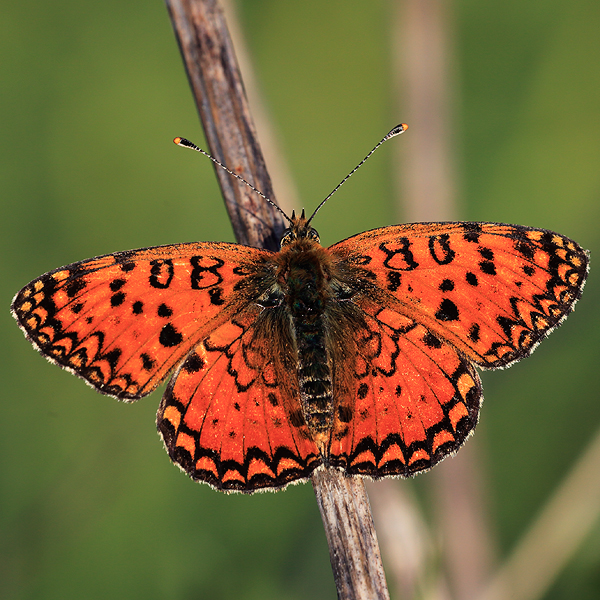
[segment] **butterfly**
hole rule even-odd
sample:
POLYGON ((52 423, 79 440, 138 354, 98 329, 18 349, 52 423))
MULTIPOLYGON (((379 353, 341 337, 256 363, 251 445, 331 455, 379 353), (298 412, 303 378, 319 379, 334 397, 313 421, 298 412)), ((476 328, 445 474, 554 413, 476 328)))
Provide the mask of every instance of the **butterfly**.
POLYGON ((388 476, 407 477, 426 470, 458 450, 477 425, 483 390, 477 369, 502 369, 529 355, 545 336, 563 321, 581 295, 588 270, 588 254, 577 243, 553 231, 500 223, 446 222, 404 224, 366 231, 324 249, 315 230, 303 211, 299 217, 292 213, 278 253, 231 243, 184 243, 114 253, 67 265, 34 279, 15 296, 11 311, 28 339, 45 358, 78 376, 100 392, 130 403, 150 393, 173 372, 158 410, 157 425, 171 460, 192 478, 223 491, 275 490, 307 479, 316 468, 337 468, 347 474, 377 479, 388 476))

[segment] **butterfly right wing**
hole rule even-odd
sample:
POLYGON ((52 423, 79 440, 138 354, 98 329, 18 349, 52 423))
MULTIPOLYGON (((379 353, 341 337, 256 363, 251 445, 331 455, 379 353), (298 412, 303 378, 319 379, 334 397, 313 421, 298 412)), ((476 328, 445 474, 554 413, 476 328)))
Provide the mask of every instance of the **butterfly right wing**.
POLYGON ((69 265, 43 275, 23 288, 13 299, 12 310, 19 325, 33 345, 52 362, 81 377, 100 392, 126 400, 137 399, 151 392, 197 343, 260 294, 261 269, 273 253, 235 244, 217 243, 189 243, 122 252, 98 257, 69 265))
POLYGON ((179 368, 166 390, 157 415, 157 425, 171 459, 193 479, 205 482, 218 490, 248 492, 285 487, 288 483, 303 481, 321 464, 321 458, 300 411, 295 352, 292 348, 288 320, 279 317, 276 310, 262 310, 253 304, 200 342, 179 368))

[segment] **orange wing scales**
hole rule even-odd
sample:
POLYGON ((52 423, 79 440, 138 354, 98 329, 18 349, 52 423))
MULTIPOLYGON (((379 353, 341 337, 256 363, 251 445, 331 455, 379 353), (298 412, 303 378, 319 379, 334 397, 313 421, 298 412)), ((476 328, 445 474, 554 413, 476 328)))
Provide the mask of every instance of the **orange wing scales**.
POLYGON ((457 451, 476 426, 483 395, 476 367, 491 369, 506 367, 526 356, 567 316, 580 297, 588 270, 588 254, 573 241, 550 231, 492 223, 429 223, 394 226, 362 233, 325 249, 318 244, 318 235, 304 217, 293 217, 278 254, 233 244, 201 243, 172 245, 101 256, 52 271, 31 282, 16 295, 12 307, 15 318, 34 346, 48 359, 79 376, 101 392, 128 401, 147 395, 174 370, 158 410, 157 425, 171 459, 192 478, 227 492, 277 489, 308 478, 316 468, 330 467, 366 477, 413 476, 457 451))

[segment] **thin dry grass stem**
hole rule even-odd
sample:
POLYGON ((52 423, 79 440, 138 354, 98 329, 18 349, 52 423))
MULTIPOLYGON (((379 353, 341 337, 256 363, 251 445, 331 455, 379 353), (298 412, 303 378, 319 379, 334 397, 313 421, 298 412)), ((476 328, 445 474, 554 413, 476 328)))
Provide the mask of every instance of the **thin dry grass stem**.
POLYGON ((542 598, 591 530, 597 524, 600 514, 600 430, 546 504, 507 560, 501 567, 486 590, 476 600, 537 600, 542 598))
MULTIPOLYGON (((452 66, 447 3, 442 0, 432 0, 425 2, 418 0, 395 2, 393 55, 397 93, 402 107, 402 119, 407 121, 413 131, 409 152, 404 148, 402 168, 397 170, 398 175, 397 186, 403 199, 405 220, 411 222, 438 220, 450 220, 456 216, 455 201, 455 160, 457 139, 452 135, 454 88, 452 78, 452 66)), ((397 152, 403 151, 399 146, 397 152)))
POLYGON ((470 600, 476 598, 489 580, 495 560, 494 546, 491 540, 490 524, 488 519, 486 489, 478 446, 475 439, 470 439, 456 456, 448 459, 438 467, 432 478, 432 488, 435 498, 436 522, 439 523, 442 536, 442 553, 449 585, 455 598, 470 600))
MULTIPOLYGON (((402 117, 408 121, 414 136, 406 142, 411 148, 397 148, 402 155, 398 170, 400 195, 407 221, 449 220, 456 217, 456 181, 454 155, 457 141, 452 136, 454 93, 451 39, 451 21, 446 3, 440 0, 424 3, 417 0, 395 3, 394 29, 396 45, 394 53, 397 88, 402 117)), ((494 554, 485 506, 479 462, 475 456, 477 440, 471 439, 457 455, 438 466, 430 476, 438 524, 441 535, 441 549, 445 571, 440 574, 440 590, 448 586, 456 598, 473 598, 488 579, 494 554)), ((406 574, 406 565, 395 567, 387 565, 408 580, 424 580, 425 572, 406 574)), ((436 559, 432 554, 427 561, 414 565, 415 569, 426 569, 436 559)))
MULTIPOLYGON (((223 12, 215 0, 166 0, 211 152, 215 157, 274 200, 274 194, 257 139, 223 12)), ((319 470, 313 475, 312 481, 326 532, 339 599, 389 599, 367 495, 362 480, 346 478, 339 470, 319 470)), ((217 174, 238 242, 277 250, 277 241, 284 227, 281 217, 261 198, 221 169, 217 169, 217 174)))
POLYGON ((420 509, 412 493, 412 487, 405 485, 401 485, 396 481, 389 479, 375 482, 366 482, 381 545, 385 553, 385 560, 391 584, 402 598, 419 598, 430 597, 426 592, 429 583, 426 579, 426 574, 428 559, 433 552, 432 541, 429 536, 428 528, 420 509))

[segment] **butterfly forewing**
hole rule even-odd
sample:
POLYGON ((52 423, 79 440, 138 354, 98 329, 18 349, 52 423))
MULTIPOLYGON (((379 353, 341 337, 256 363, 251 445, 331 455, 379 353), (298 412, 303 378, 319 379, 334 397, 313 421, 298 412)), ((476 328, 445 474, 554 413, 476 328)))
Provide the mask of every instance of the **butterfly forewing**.
POLYGON ((442 340, 451 344, 482 368, 505 367, 529 354, 541 340, 565 318, 581 294, 588 268, 588 254, 571 240, 553 232, 518 226, 489 223, 424 223, 389 227, 366 232, 332 246, 330 250, 361 270, 364 292, 424 325, 442 340))
POLYGON ((258 271, 268 252, 232 244, 194 243, 159 247, 112 254, 72 264, 44 275, 21 290, 13 301, 13 312, 23 330, 38 350, 52 361, 82 377, 99 391, 124 399, 136 399, 151 392, 198 342, 217 326, 226 321, 250 300, 251 289, 246 284, 249 274, 258 271))

